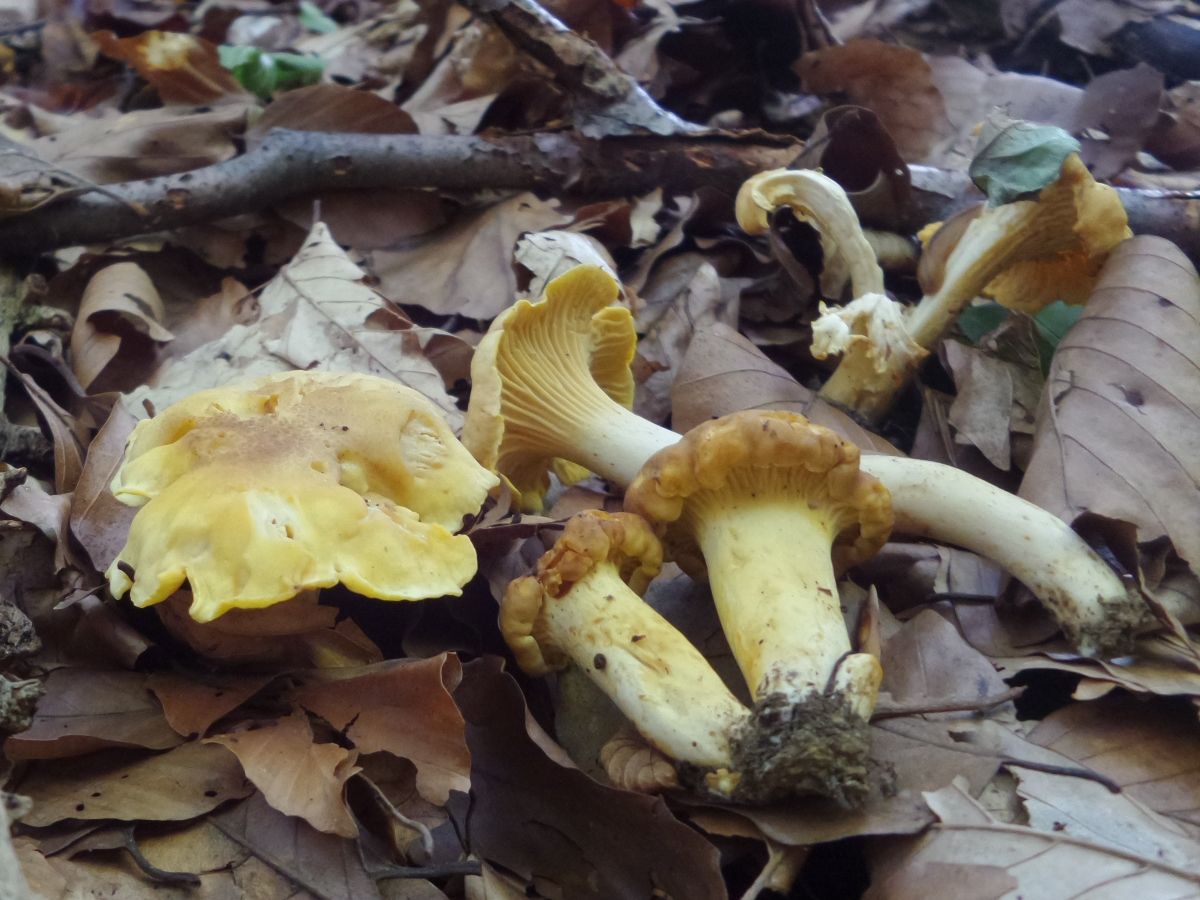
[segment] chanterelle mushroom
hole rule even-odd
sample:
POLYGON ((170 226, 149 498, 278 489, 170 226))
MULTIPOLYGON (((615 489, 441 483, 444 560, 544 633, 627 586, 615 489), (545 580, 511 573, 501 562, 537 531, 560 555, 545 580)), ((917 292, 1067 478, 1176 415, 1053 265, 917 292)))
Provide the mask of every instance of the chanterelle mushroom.
POLYGON ((472 359, 472 392, 462 442, 483 464, 506 476, 520 496, 521 505, 528 510, 539 510, 552 465, 568 478, 579 479, 589 470, 617 480, 624 471, 636 471, 645 457, 635 455, 641 441, 652 437, 658 428, 626 408, 632 405, 634 384, 630 369, 637 341, 630 311, 612 305, 620 290, 615 278, 597 266, 579 266, 550 282, 543 299, 533 303, 522 299, 495 319, 472 359), (573 465, 561 466, 565 458, 573 465))
POLYGON ((753 722, 734 737, 733 767, 743 776, 738 792, 748 800, 764 800, 790 793, 816 793, 850 802, 865 795, 869 721, 883 671, 876 656, 853 652, 840 605, 835 571, 873 555, 886 541, 893 523, 888 491, 877 479, 859 471, 859 449, 833 432, 788 412, 754 411, 729 415, 697 426, 677 443, 651 456, 626 493, 625 508, 665 527, 668 552, 688 574, 709 579, 722 627, 755 701, 753 722))
POLYGON ((120 501, 143 506, 134 519, 126 545, 106 573, 112 593, 143 607, 163 602, 187 582, 193 595, 189 613, 196 622, 209 622, 230 610, 263 608, 289 599, 306 590, 343 584, 360 595, 387 600, 410 600, 459 594, 478 566, 470 539, 456 533, 465 515, 476 512, 497 480, 461 446, 432 403, 416 391, 378 377, 356 374, 314 371, 286 373, 197 393, 138 424, 129 440, 124 461, 111 486, 120 501))
POLYGON ((500 628, 522 669, 536 676, 563 668, 572 660, 610 697, 643 737, 666 755, 703 775, 706 789, 727 796, 737 787, 737 776, 731 773, 730 734, 749 717, 749 710, 736 700, 698 650, 676 629, 638 596, 661 568, 662 547, 650 527, 638 516, 588 511, 570 519, 557 543, 539 560, 535 575, 516 579, 508 586, 500 611, 500 628))

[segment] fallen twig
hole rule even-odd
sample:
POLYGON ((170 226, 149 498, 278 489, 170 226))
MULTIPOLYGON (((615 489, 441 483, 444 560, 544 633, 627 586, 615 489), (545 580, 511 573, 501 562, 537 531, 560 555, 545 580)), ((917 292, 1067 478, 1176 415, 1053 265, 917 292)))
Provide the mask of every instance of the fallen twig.
POLYGON ((193 225, 268 207, 287 199, 323 190, 353 188, 412 188, 537 190, 594 197, 632 195, 661 188, 669 192, 690 192, 704 184, 734 195, 743 180, 756 171, 788 164, 801 150, 798 139, 755 132, 746 136, 632 137, 594 141, 563 132, 504 137, 338 134, 276 130, 255 150, 225 162, 175 175, 109 185, 108 193, 73 196, 0 222, 0 253, 13 256, 193 225))

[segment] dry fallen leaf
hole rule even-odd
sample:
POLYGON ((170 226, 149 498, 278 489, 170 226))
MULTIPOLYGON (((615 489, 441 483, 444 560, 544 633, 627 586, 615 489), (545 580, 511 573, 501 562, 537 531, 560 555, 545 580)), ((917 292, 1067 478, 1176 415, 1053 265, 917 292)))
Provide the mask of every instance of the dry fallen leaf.
POLYGON ((161 754, 134 757, 127 751, 109 751, 67 761, 43 761, 19 785, 19 790, 33 799, 33 810, 22 818, 26 825, 47 826, 66 819, 140 821, 175 821, 192 819, 232 799, 247 796, 254 789, 245 779, 236 757, 224 748, 192 741, 161 754))
POLYGON ((214 723, 234 710, 273 680, 275 675, 202 675, 198 673, 178 674, 159 672, 150 675, 147 684, 162 705, 163 713, 171 728, 184 737, 203 736, 214 723))
POLYGON ((249 781, 257 787, 272 807, 288 815, 302 818, 318 831, 348 837, 356 837, 359 832, 344 798, 345 782, 360 770, 355 764, 357 753, 332 743, 316 743, 307 716, 301 712, 252 728, 214 736, 204 742, 225 746, 237 757, 249 781))
POLYGON ((1200 485, 1200 383, 1196 368, 1200 355, 1200 282, 1193 266, 1176 246, 1157 237, 1138 237, 1119 245, 1107 262, 1081 319, 1057 347, 1039 414, 1035 446, 1019 493, 1070 522, 1086 511, 1137 525, 1139 543, 1167 536, 1180 556, 1194 567, 1200 565, 1200 517, 1196 511, 1200 485))

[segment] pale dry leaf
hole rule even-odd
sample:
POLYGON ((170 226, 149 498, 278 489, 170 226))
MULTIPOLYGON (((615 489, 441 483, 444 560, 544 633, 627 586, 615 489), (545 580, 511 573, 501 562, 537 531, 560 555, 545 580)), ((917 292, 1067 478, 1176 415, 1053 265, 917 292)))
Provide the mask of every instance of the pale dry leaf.
POLYGON ((33 798, 33 810, 22 818, 26 825, 47 826, 64 820, 177 821, 195 818, 234 798, 246 797, 254 789, 245 779, 236 757, 224 748, 192 741, 161 754, 132 759, 128 751, 109 751, 67 761, 42 761, 19 785, 20 792, 33 798))
POLYGON ((109 486, 123 459, 125 444, 136 423, 135 419, 122 404, 116 404, 106 422, 89 445, 82 472, 72 496, 69 518, 71 533, 84 549, 96 570, 103 573, 124 546, 136 509, 121 503, 113 496, 109 486))
POLYGON ((945 341, 940 349, 955 380, 956 395, 948 411, 948 420, 955 430, 955 443, 975 446, 994 467, 1008 472, 1012 465, 1012 433, 1031 434, 1038 398, 1044 381, 1035 358, 1032 366, 1006 358, 985 347, 973 347, 958 341, 945 341))
POLYGON ((1071 522, 1086 511, 1136 525, 1139 543, 1169 537, 1177 553, 1194 567, 1200 565, 1200 453, 1200 282, 1192 265, 1177 247, 1158 237, 1137 237, 1119 245, 1107 262, 1081 318, 1056 349, 1039 414, 1034 449, 1019 494, 1071 522))
POLYGON ((164 716, 161 706, 147 687, 147 676, 139 673, 58 667, 49 674, 32 725, 28 730, 8 738, 4 751, 10 759, 43 759, 83 755, 106 747, 170 748, 182 743, 182 738, 171 729, 164 716))
POLYGON ((369 666, 306 674, 290 698, 342 731, 362 754, 384 751, 411 761, 417 768, 417 785, 423 797, 440 805, 445 803, 451 790, 467 790, 470 760, 463 737, 463 720, 449 693, 460 679, 460 666, 456 657, 445 653, 431 659, 389 661, 369 666))
POLYGON ((527 234, 519 239, 513 258, 533 274, 528 289, 529 297, 540 298, 549 282, 573 268, 580 265, 598 266, 617 279, 616 265, 606 248, 597 240, 589 235, 568 231, 551 229, 527 234))
POLYGON ((1175 704, 1147 703, 1122 694, 1086 703, 1074 703, 1045 717, 1029 735, 1029 741, 1057 752, 1113 780, 1126 794, 1165 815, 1200 827, 1200 724, 1175 704))
POLYGON ((115 117, 106 116, 98 120, 76 117, 70 130, 39 139, 31 145, 30 151, 72 174, 98 185, 178 173, 224 161, 237 153, 233 137, 243 129, 249 107, 245 104, 227 104, 214 109, 171 106, 132 112, 115 117))
POLYGON ((268 803, 280 812, 303 819, 318 831, 350 838, 358 835, 358 829, 344 797, 346 781, 360 770, 355 763, 358 751, 348 750, 333 743, 316 743, 307 715, 299 713, 251 729, 216 735, 204 741, 225 746, 237 757, 247 777, 262 793, 268 803))
POLYGON ((162 301, 148 275, 136 263, 122 262, 103 268, 92 277, 84 291, 70 341, 72 367, 83 388, 95 392, 105 389, 130 388, 140 383, 149 372, 152 359, 147 342, 168 343, 175 337, 163 324, 165 312, 162 301), (121 372, 104 380, 104 385, 93 387, 123 350, 121 372), (132 355, 140 351, 140 358, 132 355))
POLYGON ((524 193, 478 211, 463 211, 447 227, 398 249, 376 251, 371 255, 369 267, 379 279, 382 291, 399 303, 420 306, 440 315, 459 315, 479 319, 493 318, 514 302, 517 285, 511 263, 517 239, 526 232, 539 232, 565 225, 571 218, 558 210, 556 201, 541 201, 532 193, 524 193))
POLYGON ((996 821, 957 784, 924 796, 941 821, 925 835, 905 842, 895 842, 872 853, 872 885, 865 897, 877 900, 885 898, 935 896, 944 891, 947 877, 954 878, 955 890, 979 897, 1138 897, 1147 900, 1165 900, 1194 895, 1200 888, 1200 875, 1148 858, 1071 837, 996 821))
POLYGON ((439 406, 453 426, 462 419, 452 398, 446 393, 441 375, 421 350, 419 337, 409 330, 411 323, 379 293, 364 283, 365 275, 334 241, 325 225, 317 224, 294 259, 285 266, 260 294, 258 320, 246 325, 234 325, 223 336, 163 365, 148 387, 126 396, 126 407, 135 410, 147 398, 159 409, 204 387, 214 387, 234 380, 288 370, 317 368, 375 374, 415 388, 439 406))

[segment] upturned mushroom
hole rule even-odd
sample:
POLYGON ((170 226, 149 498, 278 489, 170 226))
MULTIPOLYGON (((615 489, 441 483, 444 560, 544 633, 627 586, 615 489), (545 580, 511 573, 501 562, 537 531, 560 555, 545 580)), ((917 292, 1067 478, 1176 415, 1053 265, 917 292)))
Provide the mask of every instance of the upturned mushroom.
POLYGON ((406 387, 371 375, 312 371, 286 373, 197 393, 137 425, 128 442, 124 461, 112 483, 113 494, 124 503, 142 507, 135 517, 125 546, 106 572, 112 594, 144 607, 162 603, 186 585, 190 591, 189 617, 196 623, 208 623, 235 610, 260 610, 339 582, 358 594, 384 600, 413 600, 459 594, 478 567, 472 543, 458 532, 465 516, 476 512, 498 479, 469 456, 428 398, 406 387))
POLYGON ((509 480, 526 511, 540 510, 552 468, 566 481, 577 480, 592 471, 617 481, 641 466, 640 446, 655 441, 659 428, 628 409, 633 403, 634 383, 630 368, 637 341, 630 310, 612 305, 619 293, 619 283, 601 267, 580 265, 549 283, 544 298, 536 302, 520 300, 494 320, 472 360, 472 393, 462 441, 480 462, 509 480))
POLYGON ((875 478, 859 471, 859 448, 795 413, 750 410, 703 423, 649 459, 626 493, 625 508, 664 528, 667 553, 691 576, 709 581, 722 627, 754 700, 754 719, 734 736, 733 765, 743 778, 738 791, 747 801, 760 802, 788 793, 815 793, 851 803, 863 798, 867 788, 868 724, 883 673, 877 657, 853 651, 838 597, 837 573, 875 553, 889 538, 893 518, 887 489, 875 478))
MULTIPOLYGON (((912 532, 989 557, 1027 584, 1054 615, 1081 653, 1113 657, 1128 651, 1134 635, 1127 623, 1148 621, 1146 608, 1134 587, 1125 583, 1078 534, 1054 515, 961 470, 939 464, 869 454, 862 457, 861 469, 878 477, 891 492, 897 533, 912 532), (956 484, 953 498, 942 486, 956 484)), ((635 416, 594 381, 590 391, 581 386, 592 377, 587 352, 549 358, 530 351, 508 357, 502 369, 493 363, 475 373, 489 383, 478 399, 473 393, 466 421, 483 420, 475 426, 496 439, 468 444, 486 466, 521 484, 545 484, 550 459, 557 456, 600 472, 621 488, 628 487, 649 457, 680 440, 680 435, 635 416), (569 427, 559 431, 564 392, 575 398, 568 405, 588 404, 573 416, 569 427), (515 415, 514 430, 521 438, 516 450, 497 452, 506 432, 508 415, 515 415), (498 402, 500 395, 519 398, 519 405, 498 402)), ((619 289, 611 276, 599 269, 582 267, 567 274, 571 291, 559 291, 552 282, 538 308, 540 327, 549 334, 573 330, 579 344, 585 346, 602 297, 615 298, 619 289), (580 305, 591 311, 580 317, 580 305)), ((604 370, 607 381, 620 381, 611 359, 604 370)), ((534 490, 524 498, 530 507, 541 495, 534 490)))
POLYGON ((731 769, 731 734, 749 718, 749 710, 738 702, 698 650, 677 630, 639 596, 662 566, 662 546, 648 524, 634 514, 589 511, 569 519, 559 540, 540 558, 534 574, 511 581, 502 601, 499 620, 502 633, 522 670, 537 677, 566 667, 572 660, 606 694, 652 746, 683 766, 682 778, 703 790, 727 797, 737 789, 739 778, 731 769))

